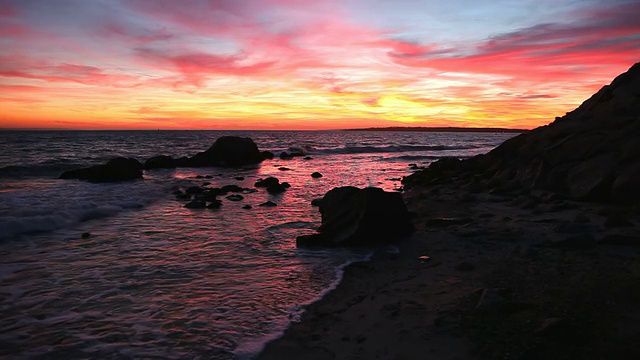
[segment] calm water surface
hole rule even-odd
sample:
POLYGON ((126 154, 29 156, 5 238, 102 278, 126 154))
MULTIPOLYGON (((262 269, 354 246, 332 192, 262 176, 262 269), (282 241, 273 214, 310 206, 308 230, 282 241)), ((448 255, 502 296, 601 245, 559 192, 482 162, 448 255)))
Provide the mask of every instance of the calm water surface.
POLYGON ((317 299, 338 283, 342 267, 351 262, 366 259, 373 249, 296 250, 295 236, 312 232, 319 224, 320 216, 310 202, 335 186, 378 186, 390 191, 400 188, 400 177, 410 174, 409 163, 425 165, 442 156, 466 157, 489 151, 513 134, 353 132, 242 132, 190 131, 20 132, 0 132, 0 262, 0 356, 11 358, 164 358, 241 359, 254 357, 265 342, 279 335, 291 321, 296 321, 305 305, 317 299), (153 155, 163 154, 179 157, 206 150, 221 135, 251 136, 261 149, 278 153, 293 146, 303 148, 313 159, 271 160, 254 167, 239 169, 207 168, 145 171, 145 180, 114 184, 97 184, 55 179, 64 170, 101 163, 115 156, 133 157, 143 161, 153 155), (174 188, 208 183, 215 188, 231 183, 251 189, 256 180, 273 175, 293 186, 282 195, 270 195, 262 189, 237 202, 224 199, 220 210, 188 210, 171 193, 174 188), (268 200, 279 204, 273 208, 256 206, 268 200), (316 180, 309 175, 318 170, 325 176, 316 180), (80 238, 85 231, 93 235, 87 239, 80 238), (249 203, 253 209, 241 209, 249 203))

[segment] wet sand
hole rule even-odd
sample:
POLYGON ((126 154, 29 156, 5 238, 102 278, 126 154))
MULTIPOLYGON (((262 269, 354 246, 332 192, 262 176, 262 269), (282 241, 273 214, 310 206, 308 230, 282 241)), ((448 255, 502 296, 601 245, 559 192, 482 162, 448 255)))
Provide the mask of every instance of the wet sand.
POLYGON ((400 252, 378 251, 370 262, 354 264, 347 268, 342 283, 322 300, 309 306, 298 323, 294 323, 281 338, 267 345, 258 359, 600 359, 604 358, 631 359, 640 358, 640 224, 638 209, 569 201, 551 193, 522 191, 505 194, 471 193, 452 184, 411 189, 404 197, 417 230, 411 238, 398 245, 400 252))

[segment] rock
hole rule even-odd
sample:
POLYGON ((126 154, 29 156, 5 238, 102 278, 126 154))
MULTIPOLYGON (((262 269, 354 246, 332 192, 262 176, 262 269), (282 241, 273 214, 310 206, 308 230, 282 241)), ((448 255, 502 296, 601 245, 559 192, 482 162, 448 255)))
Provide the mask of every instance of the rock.
POLYGON ((217 209, 221 207, 222 205, 222 201, 218 200, 214 200, 206 207, 209 209, 217 209))
POLYGON ((265 160, 270 160, 274 158, 274 154, 272 152, 268 151, 261 151, 260 154, 262 159, 265 160))
POLYGON ((285 192, 288 187, 290 187, 290 185, 288 186, 287 187, 288 183, 283 183, 279 184, 274 184, 270 185, 265 189, 268 193, 273 195, 278 194, 285 192))
POLYGON ((263 179, 258 180, 254 185, 256 187, 263 187, 265 188, 270 186, 271 185, 275 185, 279 184, 279 179, 278 179, 274 177, 269 177, 263 180, 263 179))
POLYGON ((319 172, 313 172, 311 175, 312 178, 320 178, 324 176, 319 172))
POLYGON ((245 179, 243 176, 238 176, 234 178, 235 180, 242 181, 245 179))
POLYGON ((252 139, 243 137, 231 136, 222 136, 216 140, 212 146, 204 152, 199 153, 188 160, 189 166, 196 167, 216 166, 219 167, 237 167, 247 165, 260 163, 264 159, 257 146, 252 139))
POLYGON ((86 233, 82 233, 81 236, 82 239, 87 239, 91 237, 91 234, 88 232, 84 232, 86 233))
POLYGON ((301 156, 305 156, 306 154, 306 146, 305 148, 296 146, 293 146, 288 149, 291 155, 295 157, 301 156))
POLYGON ((285 167, 279 167, 278 170, 283 171, 289 171, 292 169, 285 167))
POLYGON ((252 206, 247 204, 247 205, 242 206, 242 209, 252 209, 252 206))
POLYGON ((269 207, 273 207, 277 206, 277 204, 271 201, 267 201, 265 202, 260 204, 257 206, 269 207))
MULTIPOLYGON (((640 179, 640 162, 626 166, 622 169, 619 170, 614 182, 613 183, 611 189, 611 198, 615 203, 626 204, 632 204, 640 202, 640 186, 638 186, 638 179, 640 179)), ((638 152, 640 155, 640 148, 638 152)))
POLYGON ((182 192, 177 194, 176 195, 176 199, 181 200, 191 200, 191 194, 183 193, 182 192))
POLYGON ((186 193, 190 195, 200 194, 203 193, 204 189, 198 186, 191 186, 185 190, 185 194, 186 193))
POLYGON ((169 156, 165 155, 155 156, 150 158, 145 162, 143 166, 145 170, 156 169, 167 169, 176 168, 177 164, 176 160, 169 156))
POLYGON ((235 194, 234 195, 230 195, 225 198, 231 201, 240 201, 244 199, 243 195, 235 194))
POLYGON ((231 192, 233 192, 238 193, 243 192, 244 189, 243 188, 239 186, 234 184, 229 184, 231 185, 226 185, 221 188, 220 191, 221 194, 225 194, 231 192))
POLYGON ((322 218, 322 224, 318 230, 319 234, 298 237, 297 246, 311 246, 315 245, 332 246, 353 246, 372 245, 378 243, 390 243, 405 237, 413 231, 408 212, 400 194, 392 192, 386 192, 378 188, 370 188, 360 189, 348 186, 335 188, 326 193, 321 202, 319 208, 322 218))
POLYGON ((64 172, 59 178, 62 179, 76 179, 99 183, 104 182, 116 182, 133 180, 138 179, 142 179, 142 173, 143 165, 135 159, 120 157, 109 160, 105 165, 98 165, 87 168, 77 169, 64 172))
POLYGON ((322 201, 322 199, 320 198, 316 199, 314 199, 311 201, 311 205, 314 206, 320 206, 320 205, 322 201))
POLYGON ((283 151, 279 156, 280 159, 285 160, 289 160, 293 158, 294 156, 291 154, 285 151, 283 151))
POLYGON ((183 206, 186 208, 193 209, 202 209, 206 207, 206 202, 202 199, 196 199, 192 201, 183 206))
POLYGON ((612 154, 605 154, 582 162, 567 172, 567 187, 569 196, 575 199, 582 200, 590 200, 599 201, 609 198, 610 194, 610 189, 614 179, 614 166, 615 156, 612 154))
POLYGON ((306 156, 302 159, 305 160, 312 160, 313 158, 309 156, 306 156))

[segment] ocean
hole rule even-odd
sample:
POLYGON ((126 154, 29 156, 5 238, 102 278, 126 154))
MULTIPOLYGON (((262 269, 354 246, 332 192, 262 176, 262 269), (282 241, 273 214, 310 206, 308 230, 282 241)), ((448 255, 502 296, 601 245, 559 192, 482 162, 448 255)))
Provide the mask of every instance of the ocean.
POLYGON ((0 358, 105 358, 250 359, 258 353, 266 342, 280 335, 292 321, 297 321, 305 306, 317 300, 339 283, 344 265, 368 259, 374 249, 296 249, 295 236, 312 233, 322 219, 311 201, 337 186, 380 187, 388 191, 401 191, 400 179, 413 171, 409 164, 424 166, 444 156, 468 157, 487 152, 515 134, 341 131, 0 131, 0 348, 0 358), (154 155, 191 156, 210 147, 217 137, 227 135, 251 137, 261 150, 273 151, 277 157, 256 166, 237 169, 207 168, 186 168, 145 171, 144 180, 120 183, 98 184, 56 178, 65 170, 101 164, 116 156, 134 157, 142 162, 154 155), (259 178, 274 176, 293 185, 284 194, 270 195, 263 190, 243 195, 243 201, 223 200, 221 209, 188 209, 171 191, 207 182, 213 187, 235 184, 250 189, 259 178), (276 155, 292 147, 302 148, 311 159, 280 160, 276 155), (279 204, 271 208, 256 206, 268 200, 279 204), (311 172, 322 172, 323 178, 311 178, 311 172))

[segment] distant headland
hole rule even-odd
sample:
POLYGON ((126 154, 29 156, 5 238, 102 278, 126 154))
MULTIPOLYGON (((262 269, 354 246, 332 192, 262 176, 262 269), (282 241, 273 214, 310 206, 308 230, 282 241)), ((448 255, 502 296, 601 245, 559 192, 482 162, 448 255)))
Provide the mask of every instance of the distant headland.
POLYGON ((521 133, 529 131, 525 129, 497 128, 468 127, 467 127, 373 127, 369 128, 345 129, 342 131, 387 131, 410 132, 481 132, 504 133, 521 133))

